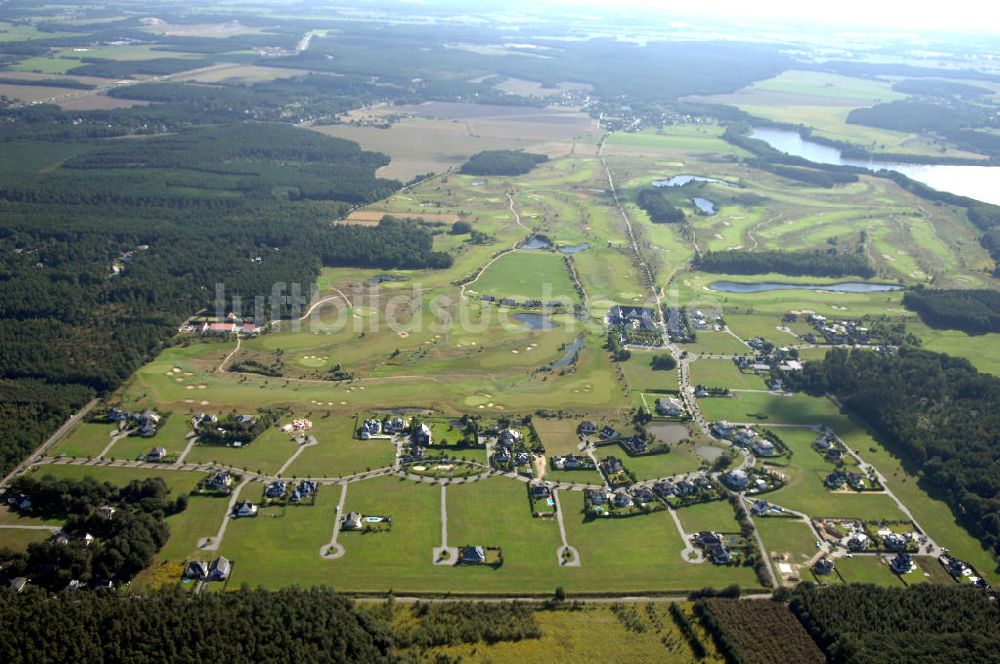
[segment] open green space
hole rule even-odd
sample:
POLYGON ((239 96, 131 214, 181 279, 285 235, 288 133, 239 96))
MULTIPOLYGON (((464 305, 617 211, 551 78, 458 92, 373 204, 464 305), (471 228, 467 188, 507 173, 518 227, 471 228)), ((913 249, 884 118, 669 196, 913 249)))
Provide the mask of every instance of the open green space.
POLYGON ((0 528, 0 549, 10 549, 15 551, 22 552, 26 550, 29 544, 44 541, 52 537, 52 532, 45 530, 13 528, 0 528))
POLYGON ((618 364, 625 376, 626 381, 630 389, 634 391, 663 390, 679 390, 679 369, 667 370, 654 370, 651 364, 654 354, 666 353, 670 352, 664 350, 652 353, 633 351, 631 358, 618 364))
POLYGON ((639 481, 677 475, 697 470, 704 462, 695 454, 690 445, 673 445, 669 453, 638 456, 628 456, 617 444, 599 447, 596 454, 600 458, 614 456, 622 460, 623 465, 634 473, 639 481))
POLYGON ((811 559, 816 553, 815 534, 807 523, 797 518, 781 517, 758 517, 754 519, 755 526, 763 539, 764 545, 770 557, 779 556, 784 556, 785 561, 796 564, 803 564, 811 559))
POLYGON ((882 586, 899 587, 903 584, 896 575, 892 573, 887 564, 883 562, 880 556, 872 555, 856 555, 852 558, 844 557, 837 559, 835 574, 839 573, 840 577, 847 583, 869 583, 882 586))
POLYGON ((700 503, 684 507, 676 510, 686 532, 695 533, 702 531, 711 531, 731 533, 739 532, 740 528, 735 515, 734 509, 728 500, 718 500, 709 502, 700 503))
POLYGON ((171 470, 166 467, 162 469, 130 468, 101 465, 49 464, 37 468, 33 472, 40 476, 49 476, 76 480, 91 477, 100 482, 105 481, 117 486, 123 486, 134 480, 142 480, 155 477, 163 478, 173 497, 190 493, 198 483, 205 477, 205 473, 171 470))
POLYGON ((501 256, 486 269, 475 283, 468 286, 478 293, 491 294, 498 298, 507 297, 518 299, 530 298, 550 301, 557 299, 576 300, 577 296, 562 256, 554 253, 534 251, 516 251, 501 256))
POLYGON ((51 456, 63 455, 67 456, 89 458, 97 457, 111 441, 111 434, 117 430, 117 426, 111 424, 91 422, 83 422, 75 427, 58 443, 51 448, 49 452, 51 456))
POLYGON ((267 474, 275 473, 290 457, 298 447, 298 444, 291 440, 289 434, 281 431, 276 427, 272 427, 250 443, 240 448, 221 445, 195 444, 185 459, 189 463, 215 463, 267 474))
POLYGON ((691 383, 711 387, 725 387, 733 389, 764 390, 768 389, 762 377, 748 372, 744 374, 731 359, 700 359, 690 364, 691 383))

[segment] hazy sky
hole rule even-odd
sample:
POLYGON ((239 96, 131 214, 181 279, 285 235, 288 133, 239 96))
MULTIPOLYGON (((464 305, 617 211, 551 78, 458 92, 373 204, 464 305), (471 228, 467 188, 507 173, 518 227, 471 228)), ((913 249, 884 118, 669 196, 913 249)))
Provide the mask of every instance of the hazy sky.
POLYGON ((940 30, 971 30, 996 34, 1000 33, 1000 4, 993 0, 951 0, 947 2, 919 0, 705 0, 701 2, 686 0, 615 0, 611 2, 595 0, 539 0, 539 4, 576 7, 582 11, 592 8, 627 10, 641 9, 681 18, 685 16, 736 20, 755 19, 762 22, 784 19, 798 21, 807 21, 819 27, 826 26, 841 28, 851 26, 895 30, 929 29, 940 30))

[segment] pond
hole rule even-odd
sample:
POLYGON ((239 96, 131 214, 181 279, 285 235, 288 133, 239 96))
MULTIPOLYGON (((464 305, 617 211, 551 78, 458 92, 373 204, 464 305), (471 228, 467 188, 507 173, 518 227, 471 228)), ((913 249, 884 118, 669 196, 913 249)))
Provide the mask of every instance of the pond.
POLYGON ((751 282, 715 281, 708 286, 713 290, 721 292, 744 293, 753 293, 778 290, 817 290, 833 292, 862 293, 883 292, 901 290, 903 286, 892 284, 861 282, 847 282, 832 284, 803 284, 772 282, 751 282))
POLYGON ((536 235, 531 237, 520 245, 518 249, 529 250, 533 250, 548 249, 552 247, 551 243, 547 237, 540 235, 536 235))
POLYGON ((700 197, 692 197, 692 201, 700 214, 710 216, 716 214, 717 210, 715 204, 710 200, 700 197))
POLYGON ((877 161, 845 159, 839 149, 804 139, 798 132, 785 129, 753 128, 750 137, 763 140, 776 150, 821 164, 845 165, 863 168, 875 172, 882 170, 894 170, 937 190, 967 197, 989 203, 1000 204, 1000 167, 964 165, 931 165, 877 161))
POLYGON ((692 182, 703 182, 732 187, 738 187, 738 185, 723 180, 706 177, 687 174, 682 174, 666 179, 652 180, 651 185, 658 188, 670 187, 668 188, 681 187, 692 182))
POLYGON ((576 245, 566 246, 559 247, 559 252, 565 254, 576 254, 581 252, 589 248, 589 243, 581 243, 576 245))
POLYGON ((583 337, 578 337, 572 343, 565 346, 564 351, 564 355, 559 359, 547 365, 548 369, 559 369, 564 368, 570 365, 579 352, 584 346, 583 337))
POLYGON ((380 274, 369 279, 369 285, 378 285, 384 282, 389 282, 404 281, 408 280, 408 277, 404 275, 388 274, 380 274))
POLYGON ((518 313, 513 316, 514 319, 524 324, 531 330, 550 330, 559 326, 552 321, 550 316, 545 314, 531 313, 518 313))
POLYGON ((647 431, 656 437, 658 441, 672 445, 676 444, 690 436, 690 433, 685 425, 677 423, 658 423, 646 425, 647 431))

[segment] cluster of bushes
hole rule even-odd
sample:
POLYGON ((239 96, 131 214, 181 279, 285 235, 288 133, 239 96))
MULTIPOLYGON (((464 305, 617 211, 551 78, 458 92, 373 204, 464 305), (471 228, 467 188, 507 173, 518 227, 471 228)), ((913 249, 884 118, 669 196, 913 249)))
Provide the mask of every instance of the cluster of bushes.
POLYGON ((639 191, 636 198, 637 203, 647 214, 653 223, 679 223, 685 221, 684 212, 676 207, 670 202, 667 192, 661 188, 644 188, 639 191))

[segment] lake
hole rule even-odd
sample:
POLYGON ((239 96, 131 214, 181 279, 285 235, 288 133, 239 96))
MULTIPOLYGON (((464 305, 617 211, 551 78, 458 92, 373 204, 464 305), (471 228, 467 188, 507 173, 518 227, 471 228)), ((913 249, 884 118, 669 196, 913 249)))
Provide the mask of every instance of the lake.
POLYGON ((752 293, 779 290, 818 290, 835 292, 864 293, 893 291, 902 289, 901 285, 879 283, 861 282, 848 282, 833 284, 801 284, 774 282, 749 282, 715 281, 708 286, 713 290, 721 292, 744 293, 752 293))
POLYGON ((582 337, 578 337, 572 343, 565 346, 564 351, 564 355, 559 359, 547 365, 548 369, 559 369, 564 368, 570 365, 579 352, 584 346, 584 342, 582 337))
POLYGON ((705 177, 686 174, 682 174, 666 179, 655 180, 651 182, 651 185, 658 188, 671 187, 681 187, 691 182, 703 182, 724 185, 722 186, 738 187, 738 185, 722 180, 705 177))
POLYGON ((700 214, 706 215, 710 216, 716 214, 716 205, 711 201, 701 197, 692 197, 692 201, 700 214))
POLYGON ((845 165, 863 168, 875 172, 882 170, 894 170, 937 190, 971 198, 981 201, 1000 205, 1000 167, 992 166, 948 165, 928 165, 875 161, 852 160, 843 158, 840 150, 805 139, 796 131, 770 128, 754 128, 750 134, 752 138, 763 140, 776 150, 821 164, 845 165))
POLYGON ((518 248, 524 250, 534 250, 547 249, 551 248, 551 244, 546 237, 537 235, 531 237, 519 246, 518 248))
POLYGON ((550 315, 533 313, 519 313, 512 316, 514 319, 524 324, 529 328, 533 330, 550 330, 558 326, 551 320, 550 315))
POLYGON ((558 249, 560 253, 567 254, 576 254, 581 252, 589 248, 589 243, 581 243, 576 245, 566 246, 561 247, 558 249))

